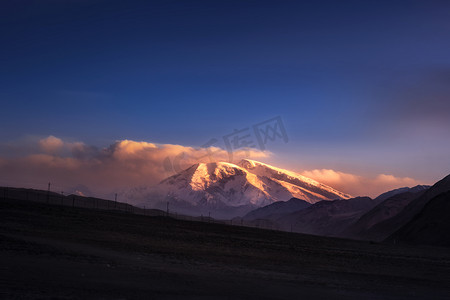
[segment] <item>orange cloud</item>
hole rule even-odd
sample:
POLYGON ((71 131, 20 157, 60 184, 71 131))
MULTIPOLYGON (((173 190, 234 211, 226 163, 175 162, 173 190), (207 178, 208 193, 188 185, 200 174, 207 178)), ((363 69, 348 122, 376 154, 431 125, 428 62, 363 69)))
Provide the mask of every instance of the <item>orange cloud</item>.
POLYGON ((401 187, 411 187, 422 183, 415 179, 407 177, 397 177, 393 175, 380 174, 372 178, 365 177, 353 174, 337 171, 330 169, 317 169, 301 172, 301 174, 333 187, 346 193, 356 196, 366 196, 375 197, 384 192, 401 187))
POLYGON ((64 145, 64 143, 62 140, 58 138, 53 136, 49 136, 49 137, 39 140, 39 145, 41 149, 42 150, 47 153, 55 153, 62 149, 64 145))
MULTIPOLYGON (((138 186, 150 186, 155 184, 179 170, 186 168, 197 162, 220 161, 230 161, 229 153, 223 149, 215 147, 207 148, 196 148, 171 144, 157 144, 140 141, 124 140, 118 141, 108 147, 100 149, 80 142, 66 142, 54 136, 50 136, 38 141, 38 148, 41 152, 19 157, 0 159, 0 174, 9 174, 0 177, 0 185, 26 186, 36 188, 45 188, 49 180, 55 188, 68 191, 72 187, 80 184, 88 187, 99 196, 113 193, 120 190, 138 186)), ((256 159, 270 156, 270 152, 253 149, 246 149, 242 151, 234 152, 232 158, 234 163, 243 158, 252 158, 256 159)), ((36 149, 32 144, 29 149, 36 149)))
MULTIPOLYGON (((49 180, 57 190, 69 192, 71 188, 80 184, 88 187, 98 196, 110 195, 115 192, 138 186, 152 186, 165 178, 198 162, 230 161, 237 162, 241 159, 248 158, 257 160, 270 157, 271 153, 254 149, 244 149, 232 153, 231 158, 229 152, 219 147, 199 148, 173 144, 158 144, 141 141, 124 140, 118 141, 105 148, 99 148, 87 145, 81 142, 67 142, 52 135, 36 142, 28 147, 34 153, 19 157, 5 158, 0 158, 0 185, 21 186, 45 189, 49 180)), ((413 178, 382 174, 369 178, 353 174, 327 169, 315 169, 299 173, 352 195, 367 195, 373 197, 388 190, 400 187, 422 184, 413 178)))

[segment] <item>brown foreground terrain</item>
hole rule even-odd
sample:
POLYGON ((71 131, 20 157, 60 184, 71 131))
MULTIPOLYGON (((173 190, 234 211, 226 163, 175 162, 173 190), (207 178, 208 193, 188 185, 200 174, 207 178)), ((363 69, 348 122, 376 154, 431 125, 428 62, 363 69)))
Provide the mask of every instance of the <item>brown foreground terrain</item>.
POLYGON ((414 247, 403 245, 387 245, 243 227, 138 215, 124 212, 51 205, 28 201, 0 200, 0 299, 450 299, 450 252, 448 248, 414 247))

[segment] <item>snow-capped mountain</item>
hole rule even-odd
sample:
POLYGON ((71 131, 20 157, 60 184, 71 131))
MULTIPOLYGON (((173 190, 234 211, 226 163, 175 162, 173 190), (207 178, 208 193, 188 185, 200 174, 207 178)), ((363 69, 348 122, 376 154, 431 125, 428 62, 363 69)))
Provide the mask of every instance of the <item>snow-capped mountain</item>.
MULTIPOLYGON (((323 200, 349 199, 353 197, 349 195, 336 190, 328 186, 309 178, 288 170, 278 168, 256 161, 245 159, 240 162, 239 165, 248 171, 260 177, 266 177, 279 184, 292 195, 292 197, 304 200, 310 203, 314 203, 323 200)), ((285 198, 282 200, 291 199, 289 198, 285 198)))
POLYGON ((210 163, 198 163, 183 171, 164 180, 157 186, 149 189, 145 188, 137 189, 128 192, 126 197, 135 202, 140 199, 140 204, 148 207, 165 208, 168 202, 171 210, 186 214, 205 215, 211 212, 211 216, 221 218, 227 218, 245 214, 251 210, 279 201, 285 201, 294 197, 312 203, 325 200, 348 199, 352 197, 330 187, 296 173, 251 160, 242 160, 238 165, 224 162, 210 163))

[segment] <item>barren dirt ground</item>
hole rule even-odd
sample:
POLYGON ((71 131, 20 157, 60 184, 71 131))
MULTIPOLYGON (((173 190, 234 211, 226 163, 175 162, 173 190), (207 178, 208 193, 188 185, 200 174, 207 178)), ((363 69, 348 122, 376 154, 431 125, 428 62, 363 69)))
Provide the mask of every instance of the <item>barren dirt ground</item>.
POLYGON ((377 244, 234 226, 177 220, 163 217, 140 216, 125 213, 47 205, 35 202, 0 200, 0 299, 7 299, 380 299, 450 299, 450 249, 377 244))

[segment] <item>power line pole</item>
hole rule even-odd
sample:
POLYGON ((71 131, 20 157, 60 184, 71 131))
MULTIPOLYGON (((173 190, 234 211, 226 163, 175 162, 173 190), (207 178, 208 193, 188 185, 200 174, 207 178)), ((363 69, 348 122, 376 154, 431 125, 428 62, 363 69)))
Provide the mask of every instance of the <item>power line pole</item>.
POLYGON ((50 190, 51 184, 49 181, 48 185, 47 198, 47 205, 49 203, 50 197, 50 190))
POLYGON ((166 211, 168 217, 169 215, 169 201, 167 201, 167 208, 166 211))

